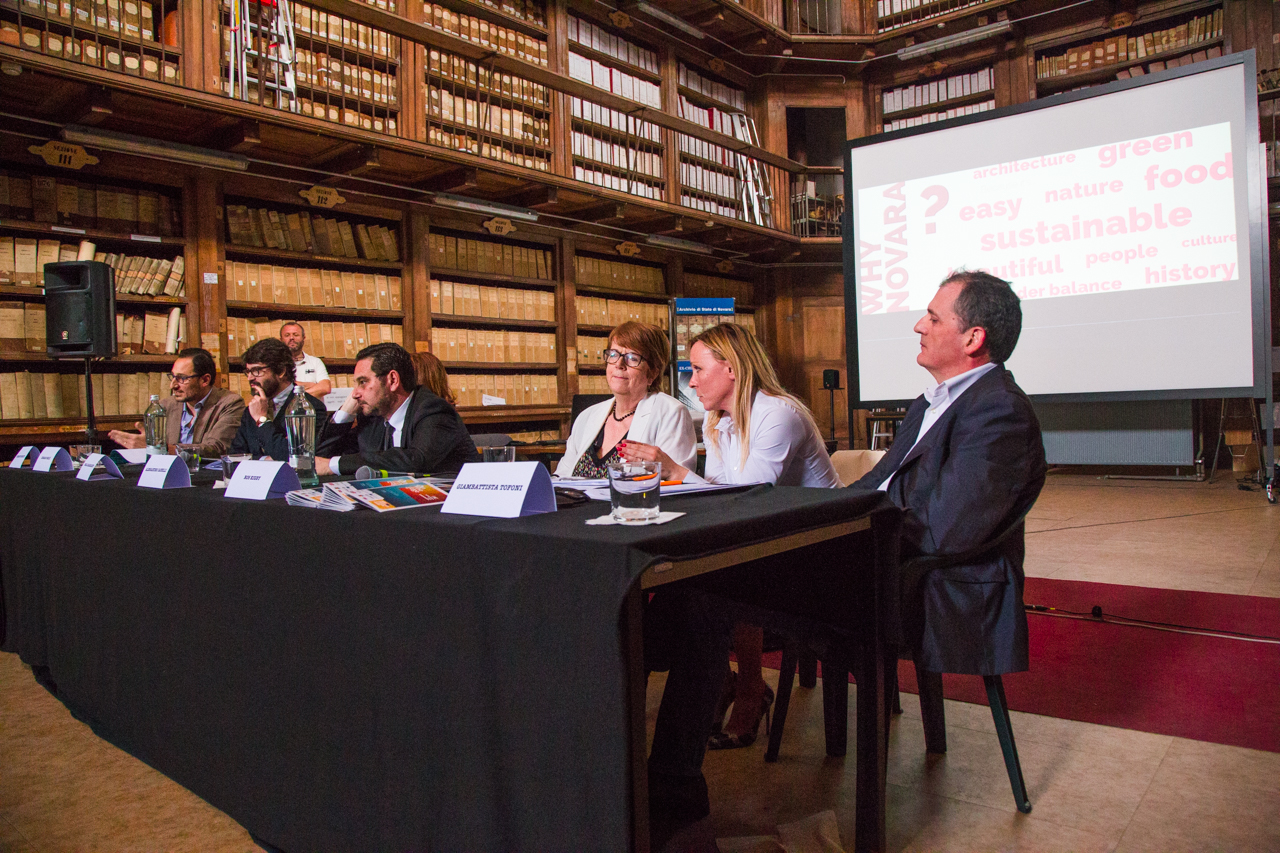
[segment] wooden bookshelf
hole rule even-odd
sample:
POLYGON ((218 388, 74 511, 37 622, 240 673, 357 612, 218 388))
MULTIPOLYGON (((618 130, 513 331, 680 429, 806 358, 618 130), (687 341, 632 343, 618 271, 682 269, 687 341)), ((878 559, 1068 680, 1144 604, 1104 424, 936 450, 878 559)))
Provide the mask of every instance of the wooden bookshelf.
POLYGON ((527 319, 483 317, 474 316, 438 313, 432 313, 432 324, 471 326, 499 329, 509 329, 554 330, 558 328, 558 322, 550 321, 527 319))
POLYGON ((1045 41, 1035 47, 1035 81, 1037 96, 1113 80, 1121 72, 1147 66, 1151 63, 1165 64, 1202 51, 1221 50, 1225 43, 1224 9, 1214 2, 1185 4, 1155 4, 1149 14, 1141 15, 1128 26, 1102 30, 1093 29, 1075 33, 1073 38, 1045 41), (1079 66, 1077 70, 1070 67, 1073 54, 1079 66))
POLYGON ((305 317, 340 317, 366 319, 402 320, 405 312, 396 310, 360 309, 333 307, 227 300, 226 305, 227 309, 239 312, 305 317))
POLYGON ((1140 58, 1117 63, 1069 75, 1055 76, 1036 80, 1037 94, 1044 95, 1115 80, 1121 71, 1147 65, 1153 62, 1165 62, 1215 48, 1221 48, 1224 42, 1221 37, 1160 52, 1140 58))

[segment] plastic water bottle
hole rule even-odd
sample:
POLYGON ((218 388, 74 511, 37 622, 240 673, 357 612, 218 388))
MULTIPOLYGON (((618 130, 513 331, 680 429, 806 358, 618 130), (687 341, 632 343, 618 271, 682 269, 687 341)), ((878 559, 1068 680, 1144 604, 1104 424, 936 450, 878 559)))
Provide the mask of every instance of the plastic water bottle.
POLYGON ((163 455, 167 453, 167 414, 160 402, 159 395, 151 395, 149 404, 144 414, 144 424, 146 447, 148 455, 163 455))
POLYGON ((304 394, 299 388, 286 410, 285 424, 290 446, 289 464, 297 472, 301 486, 313 486, 319 483, 315 468, 316 413, 304 394))

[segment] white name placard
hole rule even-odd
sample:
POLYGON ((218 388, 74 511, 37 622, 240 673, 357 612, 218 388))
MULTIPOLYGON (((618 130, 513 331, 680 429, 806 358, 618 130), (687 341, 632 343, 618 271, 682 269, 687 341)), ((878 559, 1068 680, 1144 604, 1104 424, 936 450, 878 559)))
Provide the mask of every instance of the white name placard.
POLYGON ((547 469, 540 463, 531 461, 510 463, 470 463, 463 465, 440 511, 447 513, 506 518, 556 511, 555 495, 547 469))
POLYGON ((149 452, 144 448, 133 449, 125 448, 119 448, 110 452, 112 455, 118 457, 124 464, 143 464, 149 459, 149 452))
POLYGON ((36 449, 35 446, 24 446, 14 456, 9 465, 10 468, 21 468, 26 462, 31 453, 36 449))
POLYGON ((327 410, 331 412, 337 412, 351 395, 352 388, 336 388, 324 396, 323 401, 327 410))
POLYGON ((85 457, 76 476, 80 480, 84 481, 110 479, 122 479, 122 474, 115 462, 103 454, 95 453, 85 457), (95 474, 95 470, 100 466, 104 469, 102 473, 95 474))
POLYGON ((239 464, 226 488, 224 497, 257 500, 261 500, 284 497, 287 492, 300 489, 301 485, 296 471, 285 462, 277 461, 244 461, 239 464))
POLYGON ((69 452, 64 447, 51 446, 43 449, 34 463, 33 470, 38 472, 67 471, 72 470, 73 466, 69 452))
POLYGON ((191 486, 190 473, 185 461, 175 455, 154 455, 149 457, 137 483, 139 487, 158 489, 187 488, 191 486))

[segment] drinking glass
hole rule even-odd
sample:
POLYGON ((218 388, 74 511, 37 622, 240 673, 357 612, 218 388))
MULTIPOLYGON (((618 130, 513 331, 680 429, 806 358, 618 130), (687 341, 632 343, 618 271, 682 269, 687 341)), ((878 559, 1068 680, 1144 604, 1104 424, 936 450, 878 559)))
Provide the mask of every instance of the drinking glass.
POLYGON ((190 473, 195 475, 200 469, 200 465, 201 459, 195 445, 185 444, 177 444, 175 447, 175 454, 181 458, 186 464, 190 473))
POLYGON ((101 445, 82 444, 74 444, 69 446, 69 453, 72 459, 74 467, 78 468, 84 461, 87 456, 96 453, 101 453, 102 449, 101 445))
POLYGON ((507 446, 489 447, 482 448, 482 457, 484 462, 514 462, 516 458, 516 448, 512 444, 507 446))
POLYGON ((222 471, 222 476, 224 483, 230 483, 236 468, 242 461, 251 461, 253 457, 248 454, 237 454, 233 455, 225 455, 221 456, 222 471))
POLYGON ((647 521, 657 518, 659 514, 660 472, 660 463, 653 461, 638 461, 616 460, 608 463, 612 516, 616 521, 625 522, 647 521))

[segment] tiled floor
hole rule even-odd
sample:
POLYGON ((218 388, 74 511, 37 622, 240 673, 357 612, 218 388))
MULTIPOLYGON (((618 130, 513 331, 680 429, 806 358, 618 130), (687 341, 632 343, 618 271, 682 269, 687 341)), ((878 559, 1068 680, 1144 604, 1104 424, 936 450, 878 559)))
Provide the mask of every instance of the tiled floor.
MULTIPOLYGON (((897 851, 1071 851, 1280 851, 1280 755, 1014 712, 1013 724, 1034 810, 1029 816, 1016 812, 988 710, 981 706, 947 702, 948 754, 926 757, 917 704, 907 694, 904 715, 893 722, 888 771, 889 850, 897 851)), ((257 849, 237 823, 176 784, 92 735, 39 686, 14 655, 0 655, 0 853, 96 850, 235 851, 257 849)), ((1228 474, 1211 485, 1168 482, 1112 481, 1077 475, 1053 475, 1029 521, 1027 574, 1056 578, 1280 597, 1280 507, 1268 506, 1260 492, 1239 491, 1228 474)), ((764 764, 762 743, 745 750, 710 753, 705 764, 713 801, 713 815, 688 837, 693 846, 711 836, 762 835, 781 824, 824 809, 835 809, 846 846, 853 838, 854 758, 824 758, 820 691, 796 690, 779 763, 764 764)), ((650 709, 655 708, 662 681, 655 675, 650 686, 650 709)))

